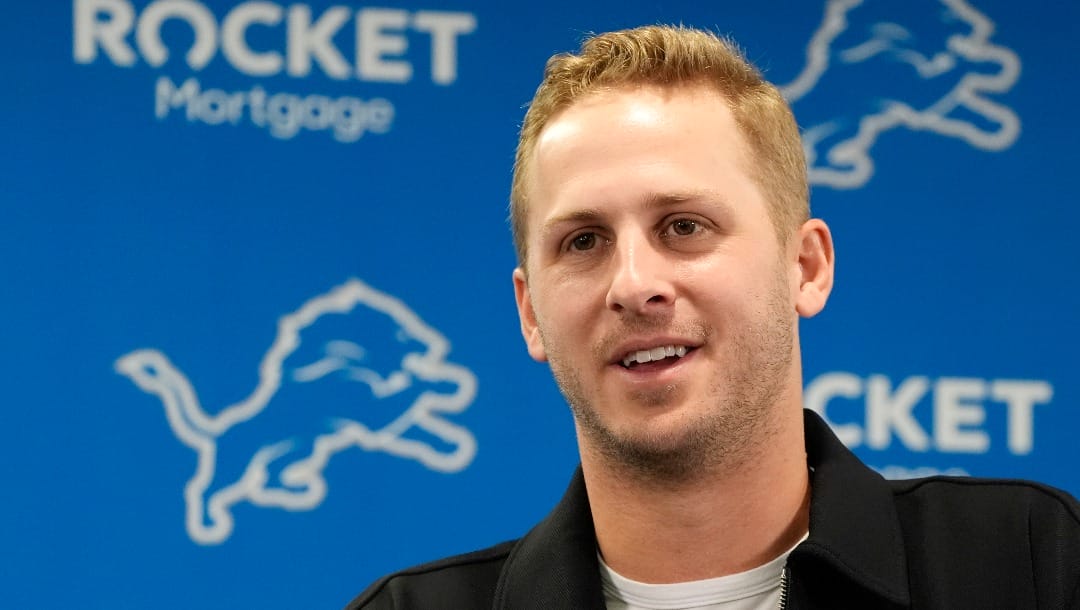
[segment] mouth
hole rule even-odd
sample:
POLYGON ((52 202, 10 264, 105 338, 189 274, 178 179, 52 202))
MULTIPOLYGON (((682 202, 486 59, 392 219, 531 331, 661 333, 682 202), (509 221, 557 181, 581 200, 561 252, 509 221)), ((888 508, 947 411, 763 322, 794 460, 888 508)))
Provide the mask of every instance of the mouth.
POLYGON ((637 369, 641 367, 650 368, 658 368, 674 363, 693 351, 696 347, 678 344, 670 344, 634 350, 628 352, 620 359, 619 364, 626 369, 637 369))

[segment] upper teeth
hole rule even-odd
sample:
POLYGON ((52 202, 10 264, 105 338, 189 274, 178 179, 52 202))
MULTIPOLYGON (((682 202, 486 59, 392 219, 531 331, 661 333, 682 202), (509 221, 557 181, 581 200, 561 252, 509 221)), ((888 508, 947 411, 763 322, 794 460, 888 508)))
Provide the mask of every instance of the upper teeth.
POLYGON ((673 356, 684 357, 688 350, 685 346, 668 345, 645 350, 640 350, 629 354, 625 356, 622 362, 623 366, 628 366, 632 363, 646 363, 673 356))

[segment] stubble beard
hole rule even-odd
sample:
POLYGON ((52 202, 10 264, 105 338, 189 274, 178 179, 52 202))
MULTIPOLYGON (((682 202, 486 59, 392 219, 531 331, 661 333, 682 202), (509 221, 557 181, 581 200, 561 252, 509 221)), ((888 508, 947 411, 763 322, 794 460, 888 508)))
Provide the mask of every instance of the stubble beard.
MULTIPOLYGON (((726 332, 730 359, 726 369, 715 372, 704 400, 716 400, 711 408, 690 412, 674 430, 617 430, 604 420, 591 401, 579 373, 561 355, 559 349, 549 350, 549 360, 554 377, 570 407, 579 430, 587 445, 612 469, 639 481, 671 485, 677 485, 718 470, 736 468, 755 459, 766 445, 775 428, 775 405, 783 393, 793 359, 794 316, 786 297, 782 274, 765 301, 765 317, 758 317, 752 325, 726 332)), ((660 407, 680 390, 674 385, 652 391, 639 393, 629 398, 639 405, 660 407)), ((708 324, 698 321, 673 329, 681 335, 707 340, 717 334, 708 324)), ((672 325, 638 320, 621 333, 646 330, 673 330, 672 325)))

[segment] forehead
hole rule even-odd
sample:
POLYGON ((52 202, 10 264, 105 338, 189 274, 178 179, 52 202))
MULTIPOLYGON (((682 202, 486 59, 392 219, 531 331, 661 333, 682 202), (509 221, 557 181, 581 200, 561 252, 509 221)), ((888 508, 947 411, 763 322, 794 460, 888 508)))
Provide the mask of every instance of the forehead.
POLYGON ((574 213, 574 209, 617 206, 634 201, 653 201, 686 192, 713 192, 733 201, 760 198, 747 172, 748 150, 725 98, 718 92, 704 86, 659 87, 643 86, 608 90, 588 94, 557 114, 540 134, 530 160, 527 225, 531 234, 550 217, 574 213))
POLYGON ((600 131, 609 140, 618 139, 629 144, 646 133, 662 132, 671 135, 687 137, 698 131, 702 117, 710 117, 709 126, 722 131, 730 131, 729 135, 738 136, 733 116, 723 95, 705 84, 688 84, 669 87, 645 84, 602 89, 588 93, 578 98, 551 118, 540 133, 533 153, 534 157, 558 150, 558 147, 582 142, 574 138, 584 133, 594 137, 600 131))

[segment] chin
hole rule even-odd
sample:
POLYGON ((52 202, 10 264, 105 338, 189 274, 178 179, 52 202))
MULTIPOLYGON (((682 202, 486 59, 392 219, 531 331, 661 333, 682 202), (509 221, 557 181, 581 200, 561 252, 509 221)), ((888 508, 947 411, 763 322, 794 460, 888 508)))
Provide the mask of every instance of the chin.
POLYGON ((624 420, 618 423, 601 423, 595 420, 578 418, 578 426, 588 444, 606 461, 616 468, 651 477, 683 478, 707 463, 714 452, 712 435, 693 418, 684 413, 667 411, 631 421, 624 420))
POLYGON ((736 467, 753 458, 753 446, 770 428, 765 407, 715 396, 707 405, 693 401, 679 401, 663 400, 651 406, 634 400, 634 408, 600 414, 589 408, 574 408, 575 417, 583 442, 612 468, 631 476, 662 482, 678 483, 720 468, 736 467))

